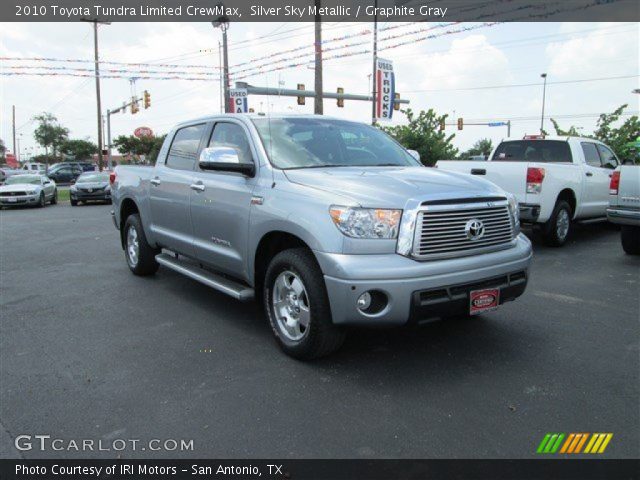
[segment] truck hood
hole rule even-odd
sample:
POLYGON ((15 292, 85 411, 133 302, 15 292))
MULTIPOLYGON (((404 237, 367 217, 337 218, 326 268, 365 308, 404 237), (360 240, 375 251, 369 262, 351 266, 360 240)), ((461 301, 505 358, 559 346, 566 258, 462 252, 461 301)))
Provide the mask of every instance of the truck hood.
POLYGON ((291 182, 332 193, 343 198, 348 197, 361 206, 383 208, 403 208, 409 199, 420 199, 421 201, 501 195, 505 195, 504 191, 490 182, 470 175, 448 172, 426 167, 327 167, 325 168, 297 169, 285 170, 285 174, 291 182))

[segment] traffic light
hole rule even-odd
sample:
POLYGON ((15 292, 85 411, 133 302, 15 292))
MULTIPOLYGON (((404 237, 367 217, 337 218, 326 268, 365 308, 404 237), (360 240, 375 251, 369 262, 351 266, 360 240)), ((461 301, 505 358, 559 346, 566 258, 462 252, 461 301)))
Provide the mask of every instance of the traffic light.
POLYGON ((441 119, 440 120, 439 127, 440 131, 444 131, 445 129, 445 119, 443 118, 441 119))
POLYGON ((137 102, 137 99, 134 97, 132 97, 131 108, 131 114, 135 114, 138 113, 139 109, 137 102))
MULTIPOLYGON (((344 98, 338 98, 337 101, 337 106, 341 108, 345 107, 344 106, 344 98)), ((340 87, 338 87, 337 90, 337 94, 339 95, 343 95, 344 93, 344 88, 340 87)))
MULTIPOLYGON (((302 96, 298 96, 297 99, 297 104, 300 105, 305 105, 305 97, 302 96)), ((305 90, 305 85, 303 84, 297 84, 297 90, 305 90)))
POLYGON ((397 101, 400 99, 400 95, 399 93, 395 93, 394 98, 394 110, 399 111, 400 109, 400 103, 397 101))
POLYGON ((457 126, 458 130, 463 130, 463 118, 458 118, 457 121, 457 126))
POLYGON ((144 107, 146 109, 150 107, 151 105, 151 98, 150 94, 146 89, 143 93, 144 107))

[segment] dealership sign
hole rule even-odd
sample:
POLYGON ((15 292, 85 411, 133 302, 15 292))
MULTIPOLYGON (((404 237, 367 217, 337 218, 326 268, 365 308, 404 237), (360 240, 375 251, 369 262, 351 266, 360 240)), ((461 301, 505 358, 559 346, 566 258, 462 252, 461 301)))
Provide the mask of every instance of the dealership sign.
POLYGON ((233 113, 248 113, 248 94, 247 89, 241 88, 233 88, 229 90, 230 104, 230 111, 233 113))
POLYGON ((141 126, 143 127, 139 127, 134 130, 134 136, 139 138, 148 137, 153 137, 153 132, 150 127, 141 126))
POLYGON ((382 120, 391 120, 394 108, 395 86, 395 81, 392 61, 377 58, 376 63, 376 83, 377 87, 376 104, 376 118, 382 120))

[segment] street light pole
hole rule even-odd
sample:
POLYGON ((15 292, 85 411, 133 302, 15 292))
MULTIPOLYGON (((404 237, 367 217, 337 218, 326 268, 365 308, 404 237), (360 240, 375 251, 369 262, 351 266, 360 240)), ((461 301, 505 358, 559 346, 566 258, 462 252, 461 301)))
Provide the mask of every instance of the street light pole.
MULTIPOLYGON (((323 115, 323 78, 322 49, 321 14, 316 13, 315 20, 315 72, 314 83, 315 87, 314 108, 314 114, 323 115)), ((320 0, 315 0, 316 12, 320 11, 320 0)))
POLYGON ((222 47, 223 51, 223 75, 224 109, 224 113, 230 113, 229 81, 228 51, 227 32, 229 25, 229 19, 223 15, 211 22, 211 23, 214 28, 219 28, 222 30, 223 38, 223 43, 222 47))
POLYGON ((541 76, 544 80, 543 87, 542 110, 541 119, 540 133, 543 134, 544 132, 544 116, 545 106, 546 88, 547 74, 542 72, 541 76))
MULTIPOLYGON (((373 40, 373 55, 372 78, 372 125, 376 124, 376 81, 377 47, 377 13, 374 13, 373 40)), ((377 7, 378 1, 374 0, 374 12, 377 12, 377 7)))

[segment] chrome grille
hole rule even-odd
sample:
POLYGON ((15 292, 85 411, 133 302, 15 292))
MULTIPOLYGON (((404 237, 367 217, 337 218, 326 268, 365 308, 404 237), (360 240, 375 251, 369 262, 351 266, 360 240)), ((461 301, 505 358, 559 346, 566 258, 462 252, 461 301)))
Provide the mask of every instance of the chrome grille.
POLYGON ((483 253, 504 248, 510 245, 514 238, 514 230, 507 202, 501 202, 467 205, 452 205, 427 207, 418 213, 414 240, 413 257, 420 259, 426 259, 483 253), (477 220, 483 225, 483 233, 476 239, 472 239, 479 229, 479 224, 473 220, 477 220))
POLYGON ((0 196, 7 197, 20 196, 24 196, 28 194, 24 191, 15 191, 13 192, 4 192, 0 193, 0 196))

